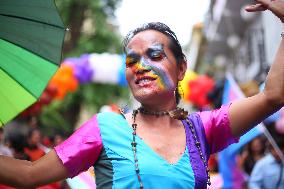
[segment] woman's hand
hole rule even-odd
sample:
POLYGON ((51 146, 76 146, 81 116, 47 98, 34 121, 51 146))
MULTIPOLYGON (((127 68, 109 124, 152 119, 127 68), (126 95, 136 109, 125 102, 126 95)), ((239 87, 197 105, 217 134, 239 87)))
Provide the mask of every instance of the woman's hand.
POLYGON ((284 23, 284 4, 283 0, 256 0, 256 3, 251 5, 248 5, 245 9, 249 12, 255 12, 269 10, 275 15, 284 23))
MULTIPOLYGON (((277 54, 276 55, 274 62, 271 67, 270 71, 266 79, 266 83, 264 93, 265 91, 266 96, 271 100, 271 103, 276 105, 279 104, 283 104, 284 102, 284 80, 283 76, 284 64, 283 65, 284 59, 284 47, 283 42, 282 42, 279 49, 277 54)), ((250 12, 255 12, 260 11, 269 10, 275 15, 284 23, 284 0, 256 0, 256 4, 248 5, 245 9, 250 12)))

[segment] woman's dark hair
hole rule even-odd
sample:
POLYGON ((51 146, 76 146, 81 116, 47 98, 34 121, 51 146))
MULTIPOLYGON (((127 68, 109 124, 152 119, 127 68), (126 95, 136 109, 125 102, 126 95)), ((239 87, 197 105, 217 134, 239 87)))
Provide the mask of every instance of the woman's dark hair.
MULTIPOLYGON (((126 36, 123 41, 123 51, 126 52, 126 47, 133 37, 137 34, 143 31, 150 30, 154 30, 159 32, 162 33, 167 36, 170 42, 169 43, 169 47, 173 54, 178 64, 182 62, 186 62, 186 57, 183 52, 182 49, 182 48, 175 34, 166 24, 159 22, 151 22, 149 23, 143 24, 143 25, 129 32, 126 36)), ((178 91, 178 89, 177 88, 175 94, 177 105, 179 102, 181 97, 178 91)))
POLYGON ((31 138, 34 133, 37 132, 41 132, 40 129, 36 128, 32 128, 28 130, 28 132, 27 137, 30 138, 31 138))
POLYGON ((9 134, 7 138, 10 143, 12 148, 17 152, 24 152, 24 148, 27 147, 27 142, 26 138, 24 134, 20 132, 13 132, 9 134))
POLYGON ((169 47, 172 52, 174 55, 177 62, 178 63, 182 62, 180 61, 185 61, 186 63, 186 57, 183 52, 182 49, 182 48, 175 34, 166 24, 159 22, 151 22, 149 23, 143 24, 143 25, 129 32, 126 36, 123 41, 123 49, 125 53, 126 51, 126 47, 132 38, 137 34, 143 31, 148 30, 154 30, 164 34, 165 35, 170 39, 170 42, 169 47))

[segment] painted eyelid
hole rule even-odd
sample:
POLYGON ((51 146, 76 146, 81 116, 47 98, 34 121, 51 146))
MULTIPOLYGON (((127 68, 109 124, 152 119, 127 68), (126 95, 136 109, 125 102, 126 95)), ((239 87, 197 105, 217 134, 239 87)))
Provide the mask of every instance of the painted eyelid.
POLYGON ((126 57, 126 64, 133 64, 139 61, 139 59, 135 57, 126 57))
POLYGON ((149 58, 154 61, 158 61, 163 60, 166 56, 162 54, 157 54, 159 55, 150 56, 149 58))
POLYGON ((153 56, 165 56, 165 55, 164 51, 158 50, 156 51, 149 52, 149 55, 151 56, 155 55, 153 56))

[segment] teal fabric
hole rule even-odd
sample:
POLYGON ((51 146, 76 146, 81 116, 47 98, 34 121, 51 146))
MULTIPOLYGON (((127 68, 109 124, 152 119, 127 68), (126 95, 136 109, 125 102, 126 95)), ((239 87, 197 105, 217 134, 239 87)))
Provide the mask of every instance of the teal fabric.
MULTIPOLYGON (((100 113, 97 117, 103 143, 103 146, 107 156, 113 168, 112 188, 119 188, 124 189, 139 188, 139 183, 135 171, 133 153, 131 148, 132 134, 132 129, 123 116, 115 113, 100 113)), ((143 140, 137 137, 137 156, 139 164, 140 172, 144 188, 153 188, 174 189, 172 188, 187 189, 194 188, 194 183, 195 183, 193 171, 189 159, 188 150, 187 148, 182 156, 176 164, 170 164, 164 159, 150 148, 143 140)), ((98 167, 99 163, 98 161, 95 166, 98 170, 104 166, 98 167)))
POLYGON ((107 189, 111 189, 113 184, 113 168, 111 162, 111 161, 106 154, 105 149, 103 148, 100 155, 98 160, 97 161, 94 166, 95 175, 96 183, 98 189, 100 188, 107 189))

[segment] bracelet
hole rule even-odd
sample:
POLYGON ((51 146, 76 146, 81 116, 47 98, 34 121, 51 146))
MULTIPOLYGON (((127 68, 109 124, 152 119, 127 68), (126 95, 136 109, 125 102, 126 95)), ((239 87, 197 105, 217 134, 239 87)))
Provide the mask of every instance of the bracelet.
POLYGON ((281 33, 281 37, 284 38, 284 31, 282 32, 281 33))

